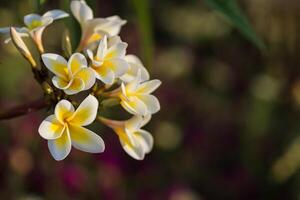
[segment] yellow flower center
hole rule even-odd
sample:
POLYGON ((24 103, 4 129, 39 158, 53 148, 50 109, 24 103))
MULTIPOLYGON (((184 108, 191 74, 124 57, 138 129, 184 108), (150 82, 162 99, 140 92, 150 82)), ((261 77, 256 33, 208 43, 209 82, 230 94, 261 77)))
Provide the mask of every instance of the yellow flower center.
POLYGON ((32 30, 36 28, 41 26, 42 24, 43 23, 39 20, 33 20, 28 26, 29 29, 32 30))
POLYGON ((70 81, 72 78, 70 73, 69 72, 68 68, 65 68, 63 69, 67 80, 65 81, 70 81))
POLYGON ((98 33, 93 33, 89 38, 87 42, 87 44, 89 44, 97 41, 101 39, 102 39, 103 35, 98 33))

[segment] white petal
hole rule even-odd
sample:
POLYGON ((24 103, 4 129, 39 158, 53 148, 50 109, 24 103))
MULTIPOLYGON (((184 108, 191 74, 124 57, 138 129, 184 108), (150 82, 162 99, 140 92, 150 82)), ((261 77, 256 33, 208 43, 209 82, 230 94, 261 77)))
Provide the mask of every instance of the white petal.
POLYGON ((59 161, 64 159, 67 157, 71 150, 71 141, 70 136, 66 128, 62 136, 57 139, 52 140, 48 140, 48 147, 50 151, 51 154, 55 160, 59 161))
POLYGON ((104 37, 100 40, 96 55, 96 58, 100 61, 102 61, 106 52, 107 48, 107 38, 105 34, 104 37))
POLYGON ((136 132, 137 130, 141 130, 139 129, 144 126, 149 122, 151 118, 151 114, 146 114, 145 116, 137 115, 134 116, 125 122, 125 127, 128 131, 132 132, 136 132))
POLYGON ((134 132, 140 129, 143 119, 144 118, 140 115, 136 115, 134 116, 125 122, 125 126, 128 131, 133 132, 134 132))
POLYGON ((72 83, 72 80, 70 81, 69 82, 57 76, 54 76, 52 79, 52 81, 53 85, 59 89, 65 90, 65 89, 69 88, 72 83))
POLYGON ((149 153, 152 150, 153 146, 153 139, 152 135, 148 132, 144 130, 139 130, 139 131, 135 133, 135 136, 139 142, 141 146, 142 146, 145 153, 149 153))
POLYGON ((121 26, 125 24, 126 22, 125 20, 121 20, 118 16, 112 16, 114 17, 102 18, 97 18, 86 21, 85 26, 84 28, 90 32, 99 32, 103 34, 103 35, 116 36, 120 32, 121 26))
POLYGON ((92 60, 92 66, 99 67, 104 64, 103 63, 102 61, 92 60))
POLYGON ((121 86, 122 95, 127 98, 127 93, 125 84, 124 84, 122 81, 121 86))
POLYGON ((151 80, 143 83, 139 85, 136 91, 137 93, 142 94, 149 94, 156 90, 161 84, 161 81, 156 79, 157 80, 151 80))
POLYGON ((128 46, 128 44, 124 42, 119 42, 121 43, 118 43, 110 47, 107 51, 105 55, 105 59, 122 58, 124 57, 126 53, 126 49, 128 46))
POLYGON ((137 76, 133 79, 135 80, 133 80, 127 84, 126 85, 126 90, 130 92, 135 92, 139 86, 141 81, 141 70, 138 70, 137 76))
POLYGON ((38 131, 41 137, 48 140, 51 139, 55 139, 60 138, 65 128, 56 118, 55 115, 51 115, 45 119, 41 124, 39 127, 38 131))
POLYGON ((110 36, 114 36, 119 34, 122 26, 125 24, 126 24, 126 20, 122 20, 119 16, 113 16, 105 18, 110 21, 109 22, 109 23, 104 24, 101 28, 102 28, 102 30, 108 33, 109 33, 110 36))
POLYGON ((119 139, 123 141, 123 143, 125 143, 130 146, 134 146, 138 145, 135 140, 134 135, 132 130, 128 130, 123 124, 123 127, 122 125, 120 129, 120 127, 116 129, 114 129, 117 134, 118 134, 119 138, 119 139))
POLYGON ((113 84, 113 83, 115 79, 114 72, 113 74, 112 70, 103 66, 99 66, 101 67, 95 67, 91 69, 94 71, 96 78, 100 80, 104 83, 109 85, 113 84))
POLYGON ((133 158, 137 160, 143 160, 145 155, 145 153, 142 145, 139 144, 135 146, 130 145, 127 143, 126 143, 122 140, 120 140, 120 142, 123 148, 128 155, 129 155, 133 158))
POLYGON ((136 76, 129 74, 128 72, 126 73, 120 77, 119 77, 122 82, 127 83, 131 82, 135 77, 136 76))
POLYGON ((144 115, 148 114, 147 111, 148 113, 147 107, 144 102, 139 99, 140 98, 134 97, 130 97, 129 101, 121 101, 121 103, 122 107, 130 113, 134 115, 144 115))
POLYGON ((66 100, 62 100, 58 102, 55 108, 55 114, 56 118, 59 122, 63 124, 65 123, 65 119, 69 118, 74 112, 74 108, 72 104, 68 101, 66 100))
POLYGON ((98 101, 93 95, 89 95, 89 96, 85 98, 83 102, 82 102, 74 113, 70 121, 70 123, 78 126, 85 126, 91 124, 95 119, 97 114, 98 108, 98 101))
POLYGON ((104 151, 105 150, 105 146, 104 142, 100 136, 89 130, 85 128, 77 126, 74 126, 70 125, 69 128, 72 144, 75 148, 85 152, 94 153, 100 153, 104 151))
POLYGON ((38 32, 39 30, 39 33, 35 33, 41 35, 39 36, 40 38, 45 28, 52 23, 53 23, 53 19, 50 17, 43 17, 41 21, 42 24, 41 25, 34 28, 29 31, 32 32, 38 32))
POLYGON ((42 20, 42 27, 45 27, 51 24, 52 22, 53 24, 53 18, 49 17, 43 17, 42 20))
POLYGON ((150 76, 149 73, 142 63, 140 59, 137 56, 133 55, 126 55, 125 58, 125 60, 129 63, 130 67, 130 69, 125 75, 122 80, 127 78, 127 80, 123 80, 126 82, 128 82, 132 81, 137 74, 139 69, 140 71, 141 69, 141 82, 149 80, 150 76), (126 76, 127 74, 127 77, 126 76))
POLYGON ((117 15, 113 15, 115 16, 106 17, 107 20, 115 22, 117 24, 125 25, 127 22, 127 21, 122 19, 117 15))
POLYGON ((111 36, 108 41, 108 46, 111 47, 114 45, 115 45, 122 42, 121 38, 119 37, 121 36, 116 35, 115 36, 111 36))
POLYGON ((41 17, 40 15, 36 14, 29 14, 24 17, 24 22, 29 30, 32 31, 36 31, 49 25, 53 22, 53 18, 49 17, 41 17))
POLYGON ((85 27, 83 28, 88 29, 93 32, 102 31, 102 32, 105 31, 101 28, 105 25, 109 23, 110 23, 110 21, 104 18, 94 18, 96 19, 91 19, 86 21, 85 26, 85 27))
POLYGON ((119 137, 120 139, 121 144, 123 148, 129 155, 135 159, 139 160, 143 160, 146 153, 148 153, 152 150, 153 146, 153 139, 152 135, 148 132, 143 130, 138 130, 134 132, 129 133, 132 134, 132 138, 134 141, 134 143, 130 143, 122 137, 119 137))
POLYGON ((94 59, 94 55, 92 51, 93 50, 87 49, 86 52, 88 56, 89 59, 92 60, 94 59))
POLYGON ((44 27, 49 25, 53 22, 53 18, 49 17, 42 17, 42 26, 44 26, 44 27))
POLYGON ((84 90, 87 90, 91 88, 95 83, 95 75, 92 69, 88 68, 84 68, 80 70, 75 76, 75 77, 79 78, 83 81, 85 86, 84 90))
POLYGON ((130 54, 125 56, 125 60, 129 62, 130 63, 137 63, 135 64, 143 65, 141 61, 137 56, 130 54))
POLYGON ((109 35, 107 32, 103 31, 101 27, 104 25, 102 24, 108 23, 108 21, 102 18, 98 18, 96 19, 88 20, 82 29, 82 36, 80 44, 82 49, 92 47, 97 45, 95 43, 101 40, 104 36, 105 35, 109 35))
POLYGON ((64 57, 61 56, 56 54, 48 53, 47 54, 43 54, 42 57, 43 62, 48 69, 56 75, 64 79, 68 76, 67 73, 67 62, 64 57))
POLYGON ((43 17, 50 17, 54 19, 52 20, 55 20, 67 17, 70 15, 64 11, 56 9, 53 10, 49 11, 44 14, 43 17))
POLYGON ((86 52, 88 56, 88 58, 92 61, 92 65, 95 66, 99 66, 103 64, 103 62, 102 61, 98 61, 94 59, 94 55, 92 51, 89 49, 87 49, 86 52))
POLYGON ((105 65, 105 67, 110 68, 113 72, 116 78, 121 76, 125 74, 128 70, 129 68, 129 64, 123 59, 110 59, 109 61, 105 61, 103 65, 105 65))
POLYGON ((40 15, 36 14, 27 14, 29 15, 25 15, 24 18, 24 24, 25 22, 26 26, 30 26, 33 20, 34 21, 41 21, 42 17, 40 15))
POLYGON ((160 109, 160 104, 158 100, 155 96, 151 95, 139 95, 138 98, 146 105, 148 112, 149 113, 153 114, 159 111, 160 109))
POLYGON ((87 5, 85 1, 81 0, 80 1, 76 0, 75 0, 71 2, 71 10, 74 16, 82 26, 87 20, 93 19, 93 12, 91 8, 87 5))
POLYGON ((84 81, 82 79, 75 77, 71 80, 71 83, 69 87, 65 89, 64 88, 64 92, 68 95, 73 95, 78 93, 84 90, 85 86, 84 81))
POLYGON ((87 66, 87 61, 84 55, 80 53, 74 53, 70 58, 68 62, 68 69, 70 74, 74 75, 82 69, 82 68, 86 68, 87 66))

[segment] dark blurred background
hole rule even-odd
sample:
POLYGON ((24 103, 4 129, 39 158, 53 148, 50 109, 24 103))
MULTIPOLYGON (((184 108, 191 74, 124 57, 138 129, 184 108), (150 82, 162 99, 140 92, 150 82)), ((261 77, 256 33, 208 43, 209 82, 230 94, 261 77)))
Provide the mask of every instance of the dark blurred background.
MULTIPOLYGON (((56 162, 48 151, 46 141, 39 136, 37 129, 42 120, 50 114, 45 111, 38 112, 0 123, 0 199, 34 200, 51 199, 94 199, 193 200, 236 199, 249 200, 262 199, 283 200, 300 199, 300 66, 299 54, 300 50, 300 2, 296 0, 239 0, 238 4, 259 37, 262 38, 267 47, 263 52, 252 43, 221 13, 208 7, 204 1, 190 0, 140 0, 92 0, 87 2, 93 9, 96 17, 106 17, 116 14, 129 21, 122 29, 121 36, 129 45, 128 52, 141 56, 152 77, 162 80, 163 84, 156 93, 161 102, 161 110, 146 128, 154 135, 155 143, 153 151, 142 161, 135 161, 123 151, 116 135, 109 129, 95 123, 92 129, 101 135, 106 143, 106 151, 98 155, 84 153, 73 149, 70 155, 64 161, 56 162)), ((38 85, 32 77, 30 67, 11 44, 4 45, 1 39, 0 54, 0 104, 2 109, 40 98, 43 94, 38 85)), ((0 2, 0 26, 22 25, 23 15, 35 12, 42 14, 47 10, 58 8, 69 11, 69 0, 15 0, 0 2)), ((47 28, 43 37, 47 52, 61 53, 61 38, 65 25, 70 29, 74 45, 80 36, 80 28, 74 19, 63 19, 47 28)), ((26 41, 32 51, 37 51, 28 38, 26 41)), ((118 118, 117 111, 113 110, 111 115, 118 118)))

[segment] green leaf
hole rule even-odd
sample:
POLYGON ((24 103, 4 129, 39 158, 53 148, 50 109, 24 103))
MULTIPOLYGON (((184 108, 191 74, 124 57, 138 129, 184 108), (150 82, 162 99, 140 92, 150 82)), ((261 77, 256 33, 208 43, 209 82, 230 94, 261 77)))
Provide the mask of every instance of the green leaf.
POLYGON ((221 13, 229 20, 231 24, 237 28, 243 35, 257 47, 262 51, 266 51, 266 47, 264 43, 261 39, 255 32, 251 26, 247 18, 243 12, 241 10, 236 2, 236 0, 205 0, 206 4, 213 9, 221 13))
POLYGON ((148 68, 151 66, 153 54, 153 35, 151 17, 150 13, 149 0, 131 0, 138 21, 138 25, 142 42, 142 47, 143 51, 142 53, 145 60, 146 65, 148 68))

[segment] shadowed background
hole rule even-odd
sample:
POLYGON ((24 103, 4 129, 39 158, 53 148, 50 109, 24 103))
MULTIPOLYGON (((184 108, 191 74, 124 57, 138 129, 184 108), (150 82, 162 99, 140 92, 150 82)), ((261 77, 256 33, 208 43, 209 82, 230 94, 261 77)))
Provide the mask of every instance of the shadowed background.
MULTIPOLYGON (((46 141, 40 137, 37 131, 39 124, 49 113, 45 110, 0 123, 0 199, 36 200, 43 199, 139 199, 147 200, 162 199, 176 200, 252 199, 300 199, 300 86, 299 65, 300 39, 298 35, 300 28, 300 2, 295 0, 249 0, 237 1, 242 11, 225 17, 221 9, 209 3, 214 1, 178 0, 166 1, 152 0, 89 0, 88 3, 94 11, 96 17, 118 15, 129 22, 122 28, 121 35, 122 39, 129 44, 128 52, 139 55, 153 78, 161 79, 163 83, 156 93, 161 102, 161 111, 153 117, 151 122, 145 129, 153 134, 155 141, 154 150, 142 161, 135 161, 124 152, 115 133, 96 122, 90 127, 103 138, 106 143, 105 153, 94 155, 72 150, 70 155, 63 161, 57 163, 48 152, 46 141), (247 17, 258 36, 252 34, 243 21, 234 21, 239 14, 247 17)), ((17 51, 12 44, 4 45, 1 36, 0 57, 0 105, 2 110, 23 103, 40 98, 42 92, 32 76, 30 67, 17 51)), ((35 12, 42 14, 47 10, 59 8, 69 12, 69 0, 18 0, 0 2, 0 26, 21 26, 24 15, 35 12)), ((80 27, 74 19, 69 18, 57 21, 45 30, 44 38, 46 52, 61 53, 61 39, 65 26, 69 27, 74 46, 80 38, 80 27)), ((118 115, 121 108, 117 107, 111 110, 102 110, 116 119, 125 119, 118 115)), ((37 51, 28 38, 26 42, 32 51, 37 51)))

